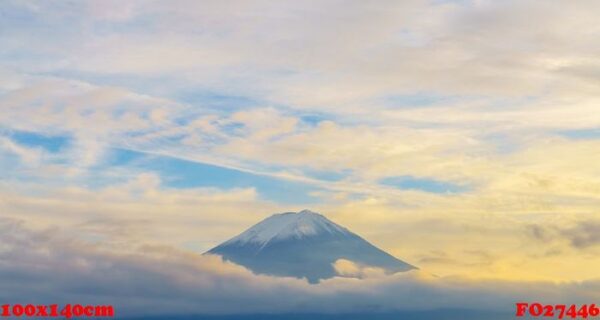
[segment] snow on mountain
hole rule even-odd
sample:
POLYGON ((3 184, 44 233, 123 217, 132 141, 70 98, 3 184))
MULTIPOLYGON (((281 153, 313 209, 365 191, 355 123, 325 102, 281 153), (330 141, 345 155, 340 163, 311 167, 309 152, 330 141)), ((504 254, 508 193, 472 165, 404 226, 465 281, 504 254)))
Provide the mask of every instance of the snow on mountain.
POLYGON ((416 268, 392 256, 369 243, 349 230, 332 222, 322 215, 308 210, 304 210, 297 213, 291 212, 276 214, 258 223, 239 235, 208 251, 207 254, 221 255, 224 259, 246 267, 256 273, 280 276, 291 276, 301 278, 307 278, 311 283, 315 283, 322 279, 330 278, 337 275, 333 265, 339 259, 349 260, 359 265, 377 267, 391 273, 411 270, 416 268))
POLYGON ((251 243, 255 243, 263 245, 272 240, 281 240, 289 238, 294 238, 298 239, 309 236, 314 236, 318 234, 350 233, 348 230, 330 221, 320 214, 308 210, 304 210, 297 213, 291 212, 276 214, 260 222, 241 234, 226 242, 227 244, 238 243, 242 244, 251 243))

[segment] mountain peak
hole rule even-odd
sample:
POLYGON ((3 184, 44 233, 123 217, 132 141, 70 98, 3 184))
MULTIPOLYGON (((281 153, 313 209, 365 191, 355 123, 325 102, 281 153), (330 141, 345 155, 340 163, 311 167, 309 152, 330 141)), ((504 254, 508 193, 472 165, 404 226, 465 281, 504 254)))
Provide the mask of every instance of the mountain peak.
POLYGON ((224 259, 246 267, 256 273, 280 276, 292 276, 300 278, 307 278, 309 282, 315 283, 322 279, 330 278, 336 276, 336 271, 333 267, 334 263, 340 259, 349 260, 363 266, 371 266, 383 269, 391 273, 411 270, 416 268, 392 256, 371 244, 349 230, 331 221, 321 214, 306 209, 299 212, 288 212, 275 214, 261 221, 239 235, 208 251, 207 253, 221 255, 224 259))
POLYGON ((228 244, 237 243, 243 244, 252 243, 263 245, 272 241, 279 241, 291 238, 297 239, 324 234, 341 234, 349 231, 346 229, 332 222, 322 215, 318 213, 306 209, 299 212, 288 212, 275 214, 253 226, 241 234, 227 241, 228 244))
POLYGON ((308 209, 304 209, 300 211, 296 214, 311 214, 315 215, 322 216, 322 215, 316 212, 312 211, 308 209))

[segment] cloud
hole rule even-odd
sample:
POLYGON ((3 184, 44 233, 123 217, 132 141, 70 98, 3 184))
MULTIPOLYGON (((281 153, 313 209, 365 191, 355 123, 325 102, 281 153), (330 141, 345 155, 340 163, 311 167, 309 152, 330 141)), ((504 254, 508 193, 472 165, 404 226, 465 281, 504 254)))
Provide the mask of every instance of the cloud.
POLYGON ((600 221, 590 220, 578 222, 576 226, 562 231, 563 235, 568 238, 570 242, 573 247, 582 249, 598 245, 600 244, 600 221))
POLYGON ((556 5, 529 1, 510 1, 499 4, 492 1, 431 3, 426 1, 411 1, 374 6, 357 1, 327 1, 319 4, 284 1, 275 6, 261 0, 223 4, 211 1, 143 2, 133 1, 121 10, 114 10, 108 5, 94 1, 64 7, 55 3, 33 5, 10 3, 6 5, 8 13, 26 15, 30 22, 23 31, 17 23, 6 25, 7 51, 21 58, 10 63, 28 71, 81 72, 103 75, 121 75, 155 78, 153 87, 168 91, 196 87, 239 93, 298 108, 327 109, 342 113, 350 111, 366 114, 374 107, 364 108, 364 104, 378 97, 407 92, 433 92, 445 95, 536 96, 548 94, 555 98, 582 94, 593 98, 593 78, 577 76, 576 70, 592 70, 597 64, 597 48, 588 45, 598 35, 593 26, 595 4, 588 2, 556 5), (64 25, 64 16, 70 17, 86 33, 77 33, 64 25), (44 37, 51 26, 58 31, 58 37, 44 37), (537 12, 533 26, 528 12, 537 12), (44 53, 32 57, 29 52, 44 53), (426 14, 430 19, 419 19, 426 14))
POLYGON ((80 235, 84 240, 111 242, 125 250, 138 243, 161 244, 183 247, 202 252, 236 234, 272 212, 284 211, 282 207, 274 203, 259 199, 254 188, 239 189, 191 188, 183 190, 164 188, 159 177, 151 173, 141 173, 128 178, 121 182, 98 188, 45 186, 35 183, 0 183, 0 216, 23 220, 38 228, 59 227, 71 233, 80 235))
POLYGON ((85 168, 98 163, 109 146, 116 147, 115 142, 124 136, 163 130, 170 123, 169 115, 177 110, 177 104, 165 100, 132 93, 122 88, 92 85, 86 82, 48 77, 30 77, 28 82, 21 87, 5 93, 0 101, 0 108, 6 111, 0 117, 0 123, 4 128, 51 135, 70 135, 75 142, 70 150, 71 165, 85 168))
POLYGON ((1 123, 8 128, 47 131, 63 130, 75 136, 71 163, 86 168, 102 162, 107 148, 121 147, 216 164, 282 177, 311 178, 306 168, 322 170, 346 170, 354 175, 339 185, 320 183, 340 193, 363 189, 380 190, 371 181, 391 175, 411 175, 484 185, 504 172, 503 150, 521 151, 542 145, 558 129, 592 128, 600 125, 593 83, 585 80, 575 85, 561 70, 573 65, 580 68, 597 65, 595 48, 588 46, 597 31, 580 26, 594 22, 592 4, 544 5, 530 1, 501 4, 486 1, 469 3, 411 1, 379 7, 356 2, 327 1, 316 7, 305 3, 283 2, 276 7, 261 1, 228 5, 212 2, 129 2, 124 11, 114 12, 108 4, 91 1, 54 11, 52 6, 12 3, 6 4, 8 14, 28 16, 32 28, 45 30, 55 26, 60 37, 30 39, 39 33, 19 31, 21 26, 8 24, 3 38, 22 45, 6 46, 6 52, 22 58, 2 60, 12 79, 28 75, 23 86, 2 96, 8 117, 1 123), (213 110, 202 101, 181 101, 182 91, 241 96, 254 101, 252 110, 213 110), (434 105, 426 108, 383 103, 389 97, 409 94, 439 97, 434 105), (301 125, 302 114, 322 111, 331 118, 311 128, 301 125), (66 14, 90 32, 78 35, 59 23, 66 14), (544 16, 533 27, 527 9, 544 16), (31 57, 30 52, 44 52, 49 58, 31 57), (548 26, 553 22, 562 25, 560 30, 548 26), (40 60, 52 61, 39 68, 40 60), (431 19, 416 18, 426 13, 431 19), (339 37, 341 31, 353 37, 339 37), (239 123, 244 129, 231 130, 239 123), (48 101, 42 106, 34 102, 48 101))
POLYGON ((43 151, 39 149, 35 148, 30 148, 21 145, 15 142, 8 138, 0 137, 0 148, 1 148, 19 157, 23 163, 29 166, 35 166, 40 164, 43 153, 43 151))
POLYGON ((367 266, 363 266, 346 259, 338 259, 333 265, 336 274, 342 277, 359 278, 364 278, 381 276, 385 276, 385 270, 379 268, 367 266))

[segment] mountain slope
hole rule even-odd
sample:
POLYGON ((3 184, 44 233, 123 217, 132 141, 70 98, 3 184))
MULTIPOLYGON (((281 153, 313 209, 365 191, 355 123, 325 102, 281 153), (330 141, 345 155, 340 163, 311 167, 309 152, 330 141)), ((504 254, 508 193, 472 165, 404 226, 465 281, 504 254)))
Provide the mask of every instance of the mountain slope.
POLYGON ((301 278, 307 278, 312 284, 322 279, 330 278, 336 275, 333 265, 338 259, 345 259, 361 265, 378 267, 392 273, 414 269, 416 268, 394 257, 372 245, 347 229, 334 223, 318 213, 304 210, 297 213, 292 212, 276 214, 260 222, 239 235, 208 251, 207 253, 220 255, 225 259, 246 267, 256 273, 280 276, 291 276, 301 278))

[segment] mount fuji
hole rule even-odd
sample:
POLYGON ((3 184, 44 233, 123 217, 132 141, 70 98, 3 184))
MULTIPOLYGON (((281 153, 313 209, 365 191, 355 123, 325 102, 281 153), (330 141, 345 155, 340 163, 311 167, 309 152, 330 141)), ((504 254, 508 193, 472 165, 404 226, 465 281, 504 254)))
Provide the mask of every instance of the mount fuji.
POLYGON ((322 215, 308 210, 297 212, 289 212, 272 215, 235 237, 206 252, 206 254, 220 255, 224 259, 243 266, 258 274, 264 274, 278 276, 290 276, 300 278, 305 278, 311 283, 316 283, 320 280, 333 277, 337 274, 333 265, 339 259, 349 260, 358 265, 381 268, 387 273, 396 273, 417 268, 388 254, 347 229, 329 220, 322 215))

